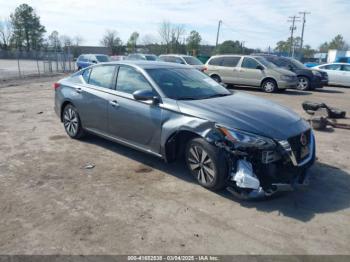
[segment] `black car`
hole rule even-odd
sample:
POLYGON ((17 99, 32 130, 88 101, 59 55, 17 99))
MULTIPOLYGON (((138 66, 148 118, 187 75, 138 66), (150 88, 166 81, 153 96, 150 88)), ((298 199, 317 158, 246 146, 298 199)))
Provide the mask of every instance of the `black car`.
POLYGON ((274 55, 261 55, 270 62, 274 64, 279 67, 287 69, 293 72, 298 76, 299 82, 296 89, 303 90, 313 90, 316 88, 321 88, 328 84, 328 76, 326 72, 317 71, 312 69, 308 68, 298 61, 292 58, 281 57, 274 55))

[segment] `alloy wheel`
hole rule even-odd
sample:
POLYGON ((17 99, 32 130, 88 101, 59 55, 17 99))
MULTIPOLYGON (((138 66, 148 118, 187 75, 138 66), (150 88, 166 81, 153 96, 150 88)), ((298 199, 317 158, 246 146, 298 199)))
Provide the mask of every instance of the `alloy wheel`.
POLYGON ((79 125, 79 122, 77 114, 71 107, 68 107, 67 110, 66 109, 64 113, 63 120, 64 126, 68 134, 73 137, 77 134, 79 125))
POLYGON ((263 88, 264 86, 264 91, 269 93, 274 91, 275 89, 275 84, 273 82, 269 81, 267 81, 266 83, 265 81, 263 88))
POLYGON ((192 172, 196 174, 197 180, 204 185, 211 184, 215 178, 216 174, 214 170, 214 167, 212 159, 211 159, 206 151, 202 148, 198 146, 194 145, 192 145, 189 150, 188 159, 189 166, 192 172))
POLYGON ((297 89, 302 90, 307 90, 309 86, 309 82, 307 78, 303 77, 299 77, 299 81, 297 87, 297 89))

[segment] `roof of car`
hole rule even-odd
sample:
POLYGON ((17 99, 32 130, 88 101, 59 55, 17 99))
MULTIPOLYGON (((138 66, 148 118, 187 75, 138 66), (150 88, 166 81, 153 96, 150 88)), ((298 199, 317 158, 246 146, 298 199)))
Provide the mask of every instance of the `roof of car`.
POLYGON ((129 65, 138 67, 143 69, 160 68, 188 68, 186 69, 192 68, 191 66, 174 63, 165 62, 159 61, 155 61, 135 60, 123 60, 121 61, 114 61, 106 63, 99 63, 102 64, 106 64, 125 65, 129 65))

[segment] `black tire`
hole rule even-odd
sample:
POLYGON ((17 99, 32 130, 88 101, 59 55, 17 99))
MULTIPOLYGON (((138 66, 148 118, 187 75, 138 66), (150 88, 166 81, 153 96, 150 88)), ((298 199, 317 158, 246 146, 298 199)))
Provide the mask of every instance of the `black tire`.
POLYGON ((69 104, 64 107, 62 114, 62 121, 66 132, 70 137, 74 139, 78 139, 82 138, 85 134, 84 130, 82 126, 78 111, 77 110, 72 104, 69 104))
POLYGON ((298 82, 297 89, 302 91, 309 90, 310 90, 310 81, 308 77, 302 76, 298 76, 298 82))
POLYGON ((201 186, 211 190, 216 191, 223 189, 226 185, 227 180, 228 176, 228 165, 224 153, 218 148, 210 144, 202 138, 194 138, 188 142, 186 147, 185 154, 185 160, 188 168, 190 172, 201 186))
POLYGON ((272 93, 277 91, 278 89, 278 87, 276 81, 272 79, 267 79, 263 81, 261 85, 262 90, 267 93, 272 93))
POLYGON ((221 79, 220 76, 216 75, 212 75, 211 78, 216 81, 216 82, 221 83, 221 79))
POLYGON ((78 67, 77 71, 79 71, 83 68, 80 67, 78 67))

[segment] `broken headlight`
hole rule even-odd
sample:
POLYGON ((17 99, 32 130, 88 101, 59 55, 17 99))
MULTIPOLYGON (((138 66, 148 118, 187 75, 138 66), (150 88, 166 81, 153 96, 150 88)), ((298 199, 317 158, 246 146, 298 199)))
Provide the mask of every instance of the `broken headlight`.
POLYGON ((272 139, 261 136, 243 131, 235 129, 230 129, 223 127, 219 127, 218 125, 218 129, 225 137, 225 139, 233 143, 235 146, 240 147, 248 147, 260 149, 268 149, 273 148, 277 145, 276 144, 272 139))

